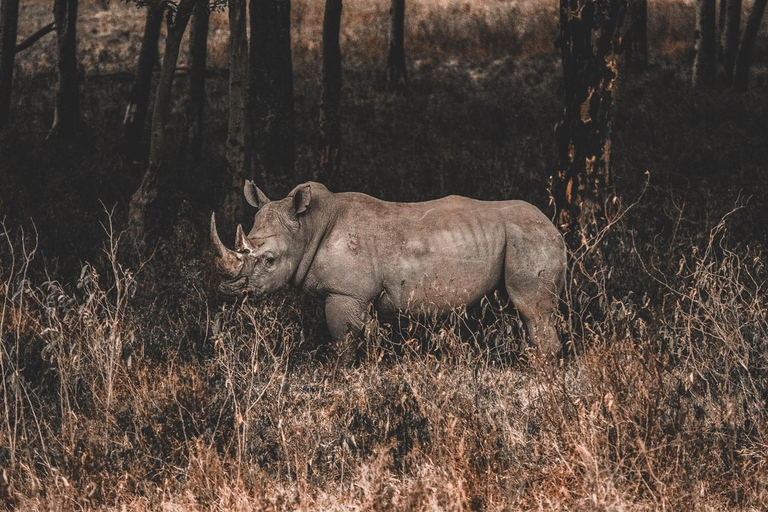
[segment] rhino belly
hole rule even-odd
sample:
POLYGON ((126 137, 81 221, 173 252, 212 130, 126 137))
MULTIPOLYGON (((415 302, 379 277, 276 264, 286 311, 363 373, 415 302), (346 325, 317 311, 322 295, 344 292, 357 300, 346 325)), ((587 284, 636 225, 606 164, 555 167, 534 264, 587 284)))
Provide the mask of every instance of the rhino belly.
POLYGON ((499 288, 503 280, 503 265, 500 256, 491 258, 432 258, 426 261, 403 261, 386 281, 384 289, 375 305, 380 314, 387 316, 400 312, 431 315, 445 313, 458 307, 477 303, 486 295, 499 288))

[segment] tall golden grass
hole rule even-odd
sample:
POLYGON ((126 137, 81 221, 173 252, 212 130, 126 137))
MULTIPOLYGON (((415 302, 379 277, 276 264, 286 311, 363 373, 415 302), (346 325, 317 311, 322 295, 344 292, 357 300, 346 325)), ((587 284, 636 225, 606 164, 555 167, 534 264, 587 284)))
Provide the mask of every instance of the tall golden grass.
POLYGON ((76 286, 30 281, 27 271, 36 256, 25 235, 4 230, 10 260, 4 260, 0 317, 3 409, 0 430, 3 464, 3 500, 17 507, 59 508, 112 506, 237 509, 361 509, 658 508, 680 509, 761 507, 766 504, 766 341, 768 334, 767 276, 762 253, 730 248, 726 215, 701 244, 690 243, 672 274, 652 266, 654 258, 637 250, 623 218, 575 252, 561 328, 572 354, 556 365, 520 362, 521 342, 517 316, 499 300, 486 301, 472 316, 461 310, 444 320, 400 326, 370 324, 366 337, 367 361, 357 368, 339 367, 332 356, 312 356, 324 346, 308 338, 300 303, 283 296, 257 304, 213 307, 205 294, 201 275, 191 275, 177 291, 177 314, 131 299, 146 280, 120 264, 119 241, 107 222, 105 252, 108 265, 100 271, 85 263, 76 286), (613 268, 605 260, 609 251, 618 251, 644 272, 645 290, 616 297, 610 292, 613 268), (193 343, 206 344, 203 354, 194 355, 193 343))

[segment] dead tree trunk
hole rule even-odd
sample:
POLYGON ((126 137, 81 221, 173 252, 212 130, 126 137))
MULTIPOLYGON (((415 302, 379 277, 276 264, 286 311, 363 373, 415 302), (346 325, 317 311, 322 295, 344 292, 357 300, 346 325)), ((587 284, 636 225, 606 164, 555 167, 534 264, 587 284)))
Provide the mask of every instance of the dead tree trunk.
POLYGON ((637 71, 647 71, 648 63, 647 24, 647 0, 634 0, 632 3, 632 20, 631 39, 626 48, 626 61, 637 71))
POLYGON ((158 41, 161 29, 166 3, 160 3, 150 4, 146 7, 147 11, 144 32, 136 72, 123 122, 124 134, 127 144, 134 146, 140 142, 143 135, 150 97, 153 73, 158 60, 158 41))
POLYGON ((552 191, 561 225, 574 228, 600 222, 605 213, 604 202, 607 191, 612 182, 611 159, 611 135, 620 65, 622 59, 620 42, 625 39, 625 17, 629 16, 627 0, 560 0, 560 44, 565 82, 565 92, 563 118, 556 128, 559 151, 558 174, 553 178, 552 191))
POLYGON ((718 61, 722 61, 723 53, 723 48, 725 40, 726 12, 727 10, 728 0, 718 0, 717 11, 718 11, 717 18, 717 26, 716 43, 717 47, 716 52, 717 52, 716 59, 718 61))
POLYGON ((407 90, 408 82, 404 44, 404 34, 405 0, 392 0, 390 10, 390 22, 389 45, 387 76, 387 90, 396 93, 403 93, 407 90))
POLYGON ((341 100, 342 72, 341 52, 339 43, 340 25, 342 10, 342 0, 326 0, 323 27, 323 48, 322 94, 319 119, 320 133, 319 164, 315 178, 317 181, 329 184, 337 175, 341 160, 342 152, 340 105, 341 100))
POLYGON ((696 54, 693 66, 692 84, 694 88, 709 88, 715 85, 716 77, 716 5, 715 0, 697 0, 695 43, 696 54))
POLYGON ((223 213, 230 226, 242 221, 245 210, 243 190, 247 170, 248 158, 246 143, 247 121, 248 52, 247 17, 247 0, 229 0, 228 11, 230 32, 229 37, 230 64, 229 85, 229 114, 226 149, 227 167, 230 186, 227 190, 223 213))
POLYGON ((157 177, 164 165, 166 119, 171 107, 173 81, 182 38, 194 7, 195 0, 181 0, 172 19, 169 18, 164 58, 153 111, 150 153, 148 164, 139 187, 131 197, 128 216, 129 234, 133 241, 138 245, 142 243, 145 231, 146 208, 155 198, 157 191, 157 177))
POLYGON ((190 145, 189 154, 193 161, 198 161, 203 141, 203 134, 205 103, 205 77, 207 61, 207 44, 210 14, 207 2, 203 1, 198 1, 195 6, 190 29, 190 58, 189 81, 189 95, 187 99, 187 141, 190 145))
POLYGON ((726 21, 723 36, 723 80, 726 85, 730 85, 732 83, 740 35, 741 21, 742 1, 740 0, 720 0, 725 3, 727 1, 726 16, 726 21))
POLYGON ((718 32, 722 34, 724 32, 726 23, 727 9, 728 0, 719 0, 718 9, 719 9, 718 14, 718 32))
POLYGON ((733 88, 738 91, 746 90, 751 65, 755 42, 766 6, 767 0, 755 0, 747 20, 736 59, 733 83, 733 88))
POLYGON ((77 22, 78 0, 54 0, 54 20, 58 44, 57 67, 57 74, 58 80, 53 124, 47 138, 62 140, 70 138, 77 128, 79 117, 79 96, 77 58, 77 22))
POLYGON ((0 130, 4 129, 9 120, 10 104, 13 80, 13 76, 16 48, 19 4, 19 0, 0 0, 0 130))
POLYGON ((263 182, 272 174, 291 178, 295 177, 294 110, 293 81, 290 30, 290 0, 250 0, 250 99, 252 138, 255 151, 255 174, 260 176, 263 182))

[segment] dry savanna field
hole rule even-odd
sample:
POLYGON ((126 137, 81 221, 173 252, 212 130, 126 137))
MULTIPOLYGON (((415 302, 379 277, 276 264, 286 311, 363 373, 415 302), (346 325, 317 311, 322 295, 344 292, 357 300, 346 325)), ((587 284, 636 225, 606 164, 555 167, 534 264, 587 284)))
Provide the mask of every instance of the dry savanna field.
MULTIPOLYGON (((401 318, 395 322, 372 321, 365 328, 366 359, 353 368, 338 364, 319 302, 289 290, 261 302, 223 303, 216 296, 207 221, 222 201, 227 123, 228 24, 226 11, 213 13, 209 38, 205 137, 199 161, 186 160, 183 110, 187 57, 182 47, 168 134, 171 163, 161 182, 145 250, 136 253, 122 237, 128 202, 144 167, 121 152, 122 120, 141 39, 145 14, 128 2, 83 0, 78 29, 82 125, 70 143, 46 142, 55 93, 55 39, 51 34, 17 56, 10 127, 0 134, 0 506, 22 510, 503 510, 530 509, 626 510, 765 510, 768 506, 768 122, 766 33, 759 34, 749 90, 690 90, 695 6, 672 0, 649 1, 650 69, 645 73, 627 72, 620 79, 612 146, 619 206, 607 226, 572 249, 558 326, 567 354, 555 363, 530 363, 520 317, 501 295, 443 318, 401 318)), ((562 113, 563 81, 557 39, 559 6, 552 0, 408 0, 405 21, 410 94, 396 97, 384 91, 389 1, 346 0, 342 20, 344 158, 337 187, 402 202, 459 194, 484 199, 524 198, 552 216, 547 186, 558 159, 553 128, 562 113)), ((292 0, 292 28, 298 179, 309 179, 316 164, 323 1, 292 0)), ((50 1, 21 0, 19 41, 51 21, 50 1)), ((260 186, 272 197, 282 197, 297 184, 295 176, 269 176, 260 186)), ((229 243, 235 226, 222 226, 229 243)))

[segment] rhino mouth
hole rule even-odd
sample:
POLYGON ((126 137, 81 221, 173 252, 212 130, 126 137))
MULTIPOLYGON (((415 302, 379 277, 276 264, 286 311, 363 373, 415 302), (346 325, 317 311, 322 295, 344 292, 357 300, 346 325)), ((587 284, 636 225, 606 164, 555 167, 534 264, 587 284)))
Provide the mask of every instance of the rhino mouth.
POLYGON ((238 225, 236 246, 240 249, 237 251, 231 250, 222 242, 218 234, 215 217, 215 212, 211 217, 210 233, 212 242, 216 251, 215 266, 222 279, 218 287, 219 294, 226 299, 240 299, 249 293, 250 281, 247 270, 247 257, 250 251, 243 244, 244 235, 242 227, 238 225))
POLYGON ((230 281, 223 281, 219 284, 218 291, 219 295, 226 299, 238 299, 243 298, 249 294, 248 284, 249 286, 249 278, 246 276, 230 281))

